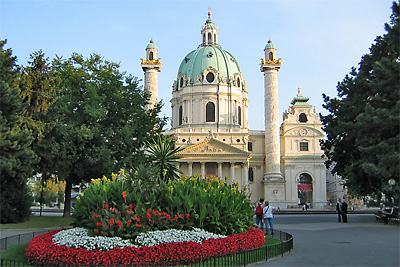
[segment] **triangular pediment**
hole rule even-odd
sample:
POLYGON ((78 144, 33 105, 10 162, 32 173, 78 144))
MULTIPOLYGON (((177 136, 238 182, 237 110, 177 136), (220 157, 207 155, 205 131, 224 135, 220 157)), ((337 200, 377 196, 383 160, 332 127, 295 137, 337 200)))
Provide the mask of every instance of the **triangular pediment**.
POLYGON ((196 155, 215 155, 226 156, 230 155, 241 156, 247 156, 251 154, 248 152, 232 146, 220 141, 213 138, 211 138, 204 141, 194 145, 189 146, 185 148, 181 151, 176 154, 181 156, 196 155))

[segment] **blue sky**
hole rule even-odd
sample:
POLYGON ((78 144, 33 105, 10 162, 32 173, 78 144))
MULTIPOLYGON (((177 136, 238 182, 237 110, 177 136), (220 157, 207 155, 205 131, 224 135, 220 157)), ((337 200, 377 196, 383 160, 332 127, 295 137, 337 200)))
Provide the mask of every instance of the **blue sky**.
POLYGON ((248 86, 250 130, 264 130, 264 98, 263 75, 260 71, 260 58, 264 57, 263 49, 270 38, 277 49, 277 56, 283 59, 279 77, 280 115, 286 110, 297 93, 297 88, 301 86, 303 95, 310 97, 309 103, 317 107, 317 111, 324 114, 322 94, 337 96, 336 86, 350 71, 353 66, 357 68, 363 54, 367 53, 376 36, 385 34, 384 23, 390 21, 392 0, 278 0, 240 1, 236 0, 202 1, 172 1, 164 0, 143 1, 101 0, 0 0, 0 38, 8 40, 6 48, 11 48, 18 59, 18 64, 26 66, 30 53, 42 49, 50 59, 56 55, 69 57, 74 51, 87 57, 94 52, 98 53, 108 60, 121 63, 121 69, 142 79, 143 72, 140 66, 140 58, 145 57, 145 48, 152 38, 159 49, 158 54, 163 64, 163 69, 159 74, 159 98, 165 102, 162 114, 171 117, 170 101, 172 90, 172 84, 176 77, 181 60, 201 43, 201 30, 207 18, 208 7, 211 7, 213 21, 219 30, 219 44, 234 55, 240 64, 244 78, 248 86))

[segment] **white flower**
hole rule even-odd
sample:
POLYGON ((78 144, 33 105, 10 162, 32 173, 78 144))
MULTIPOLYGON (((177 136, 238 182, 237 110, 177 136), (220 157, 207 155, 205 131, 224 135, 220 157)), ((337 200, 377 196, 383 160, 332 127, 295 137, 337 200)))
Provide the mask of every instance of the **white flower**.
POLYGON ((194 227, 192 231, 171 229, 162 231, 155 231, 144 233, 139 234, 135 240, 135 243, 139 246, 151 246, 158 245, 164 243, 178 242, 191 241, 201 243, 206 240, 212 238, 223 238, 227 236, 213 234, 194 227))
POLYGON ((199 243, 211 238, 223 238, 227 236, 213 234, 200 229, 194 228, 190 231, 172 229, 161 231, 155 231, 139 234, 135 241, 138 246, 132 243, 128 240, 121 239, 120 237, 100 237, 102 236, 93 237, 89 236, 87 230, 83 228, 74 228, 72 229, 64 230, 59 232, 54 235, 52 240, 54 244, 70 247, 79 248, 84 248, 88 250, 101 249, 99 250, 107 251, 116 248, 146 246, 152 246, 164 243, 178 242, 191 241, 199 243))
POLYGON ((136 246, 128 240, 124 240, 119 237, 99 237, 101 236, 93 237, 89 236, 87 230, 83 228, 74 228, 72 229, 64 230, 59 232, 54 235, 52 240, 54 244, 70 247, 81 248, 85 248, 88 250, 98 249, 106 251, 110 250, 116 247, 136 246))

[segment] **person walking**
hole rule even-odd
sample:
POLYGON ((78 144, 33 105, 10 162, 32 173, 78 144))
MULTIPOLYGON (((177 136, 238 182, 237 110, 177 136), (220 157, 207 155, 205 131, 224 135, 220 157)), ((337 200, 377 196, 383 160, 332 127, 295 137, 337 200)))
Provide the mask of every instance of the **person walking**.
POLYGON ((263 217, 263 209, 264 199, 262 198, 261 197, 258 204, 257 204, 255 212, 256 218, 255 217, 257 227, 261 230, 264 231, 263 228, 264 228, 263 217))
POLYGON ((274 235, 273 214, 275 212, 276 208, 272 206, 269 206, 269 202, 267 200, 263 209, 263 213, 264 223, 266 227, 266 235, 270 234, 269 233, 269 229, 271 229, 271 235, 274 235))

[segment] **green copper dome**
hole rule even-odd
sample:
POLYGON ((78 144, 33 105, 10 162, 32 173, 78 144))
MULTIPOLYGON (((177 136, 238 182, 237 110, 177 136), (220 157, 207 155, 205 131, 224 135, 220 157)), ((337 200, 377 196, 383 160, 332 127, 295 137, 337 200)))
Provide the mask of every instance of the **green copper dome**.
POLYGON ((228 83, 233 81, 228 80, 231 76, 233 78, 235 74, 241 73, 241 70, 239 64, 233 55, 219 46, 200 46, 200 47, 192 51, 185 56, 181 63, 177 74, 186 75, 186 79, 190 78, 190 84, 194 84, 196 77, 202 77, 202 72, 207 68, 211 67, 218 71, 218 77, 220 82, 221 77, 224 77, 228 83))
POLYGON ((275 49, 275 47, 271 40, 270 39, 265 47, 265 49, 275 49))
POLYGON ((153 48, 154 49, 158 49, 156 45, 155 45, 153 40, 150 40, 150 42, 147 46, 146 49, 153 48))

